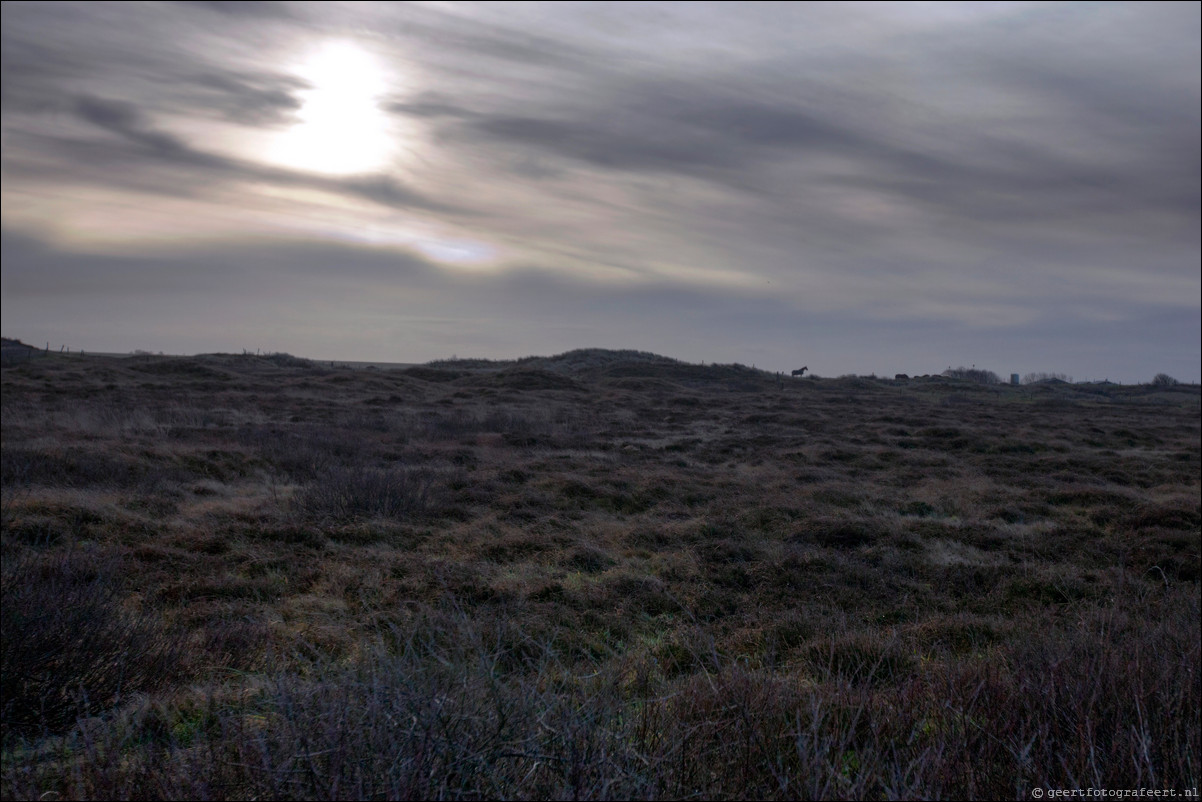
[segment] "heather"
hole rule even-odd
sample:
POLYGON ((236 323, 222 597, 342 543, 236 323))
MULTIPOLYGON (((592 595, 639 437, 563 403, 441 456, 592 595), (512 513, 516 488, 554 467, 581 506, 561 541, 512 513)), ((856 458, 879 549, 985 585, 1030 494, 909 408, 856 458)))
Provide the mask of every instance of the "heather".
POLYGON ((1197 787, 1200 756, 1200 584, 1202 580, 1199 387, 1162 381, 1126 387, 1035 380, 1016 387, 970 376, 789 378, 738 365, 692 365, 644 353, 595 350, 505 362, 455 360, 406 369, 350 370, 282 355, 112 358, 53 355, 3 369, 2 481, 3 796, 73 798, 1028 798, 1033 787, 1197 787))

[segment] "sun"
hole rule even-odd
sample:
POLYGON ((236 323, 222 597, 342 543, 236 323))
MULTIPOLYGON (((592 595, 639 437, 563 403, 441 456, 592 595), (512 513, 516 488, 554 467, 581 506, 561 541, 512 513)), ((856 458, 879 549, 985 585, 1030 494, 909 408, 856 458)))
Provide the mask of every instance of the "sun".
POLYGON ((387 73, 373 55, 352 42, 332 41, 320 46, 295 71, 311 86, 302 93, 302 104, 297 113, 298 121, 289 129, 281 133, 272 146, 270 157, 276 163, 303 170, 331 174, 349 174, 377 171, 388 163, 396 148, 390 116, 380 108, 379 102, 387 87, 387 73))

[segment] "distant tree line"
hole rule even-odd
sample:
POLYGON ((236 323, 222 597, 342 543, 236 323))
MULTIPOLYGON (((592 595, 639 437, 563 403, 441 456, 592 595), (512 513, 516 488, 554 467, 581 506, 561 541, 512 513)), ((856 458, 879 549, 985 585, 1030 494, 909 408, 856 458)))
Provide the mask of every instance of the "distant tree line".
POLYGON ((966 380, 982 384, 999 384, 1002 380, 995 372, 987 370, 972 368, 959 367, 946 369, 942 375, 946 377, 966 380))

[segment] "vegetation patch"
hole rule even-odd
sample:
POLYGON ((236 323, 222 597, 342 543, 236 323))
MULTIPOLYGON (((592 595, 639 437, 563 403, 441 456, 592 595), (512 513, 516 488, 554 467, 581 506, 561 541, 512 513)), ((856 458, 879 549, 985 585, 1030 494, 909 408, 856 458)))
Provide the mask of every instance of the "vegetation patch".
POLYGON ((591 350, 511 361, 455 360, 402 370, 331 368, 284 355, 117 359, 47 354, 2 370, 1 514, 3 798, 822 798, 1024 798, 1038 787, 1196 787, 1201 749, 1202 567, 1199 389, 1188 385, 1087 387, 1057 380, 997 387, 985 376, 784 380, 742 365, 690 365, 646 353, 591 350))

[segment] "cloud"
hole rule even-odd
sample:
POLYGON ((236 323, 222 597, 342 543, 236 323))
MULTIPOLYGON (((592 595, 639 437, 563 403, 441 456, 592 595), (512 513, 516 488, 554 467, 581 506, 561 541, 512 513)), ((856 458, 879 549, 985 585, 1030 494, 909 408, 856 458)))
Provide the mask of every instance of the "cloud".
POLYGON ((179 253, 170 248, 151 249, 142 254, 112 254, 76 252, 47 243, 39 237, 5 228, 0 230, 4 265, 4 292, 25 298, 142 296, 196 293, 223 295, 233 286, 257 296, 287 283, 331 278, 357 286, 404 286, 414 290, 432 284, 440 271, 434 264, 413 253, 395 250, 366 250, 343 245, 306 242, 229 242, 206 248, 179 253))
MULTIPOLYGON (((436 125, 442 139, 465 149, 517 150, 531 157, 552 158, 607 172, 678 175, 765 195, 778 202, 782 177, 795 182, 795 195, 824 188, 848 188, 904 201, 945 216, 999 224, 1155 213, 1181 218, 1196 213, 1200 174, 1198 128, 1188 124, 1188 114, 1167 112, 1133 117, 1114 105, 1097 109, 1090 134, 1103 141, 1096 151, 1074 156, 1062 133, 1043 143, 1026 133, 991 132, 953 120, 942 143, 909 143, 888 118, 850 121, 824 109, 822 104, 786 97, 737 97, 728 91, 684 79, 660 86, 643 82, 600 87, 589 104, 561 104, 537 116, 473 108, 434 98, 391 105, 391 111, 436 125)), ((1049 104, 1059 119, 1065 107, 1081 103, 1078 92, 1049 104)))
POLYGON ((248 126, 276 125, 294 120, 293 113, 300 109, 302 104, 296 95, 297 91, 305 88, 305 83, 299 80, 267 75, 251 76, 244 74, 209 72, 196 76, 195 83, 202 91, 199 99, 201 103, 217 111, 226 119, 248 126))
POLYGON ((199 151, 189 146, 175 136, 153 129, 138 108, 131 103, 81 95, 76 101, 74 111, 82 119, 112 133, 137 146, 144 152, 155 158, 191 166, 222 169, 232 169, 234 161, 199 151))
POLYGON ((154 186, 164 194, 193 194, 186 181, 201 185, 222 181, 254 181, 309 188, 362 199, 390 208, 453 212, 453 207, 434 200, 404 185, 399 179, 387 174, 328 176, 283 169, 198 149, 176 136, 155 128, 145 113, 129 102, 85 95, 77 97, 72 110, 80 119, 118 137, 117 141, 98 142, 88 139, 57 137, 39 139, 37 146, 55 151, 64 167, 61 177, 78 179, 82 173, 75 164, 88 164, 100 173, 93 175, 93 180, 120 182, 120 173, 143 166, 147 169, 155 164, 185 171, 185 176, 166 176, 156 184, 138 183, 144 189, 154 186))
MULTIPOLYGON (((1091 237, 1178 241, 1194 227, 1199 207, 1198 70, 1180 68, 1196 50, 1196 8, 1135 11, 1133 6, 1111 6, 1085 17, 1062 7, 967 9, 941 18, 912 7, 873 10, 850 28, 834 14, 758 8, 733 18, 710 7, 680 15, 675 49, 654 50, 671 26, 635 33, 641 18, 661 12, 643 6, 631 12, 627 39, 617 43, 608 33, 622 23, 601 13, 571 28, 555 13, 535 18, 581 54, 571 71, 547 69, 538 83, 516 67, 462 81, 464 91, 436 90, 397 102, 391 110, 433 130, 440 147, 463 154, 486 154, 500 181, 542 182, 550 193, 567 181, 595 182, 632 205, 647 204, 647 186, 673 186, 655 198, 695 208, 693 198, 726 196, 706 210, 724 215, 745 202, 758 205, 746 238, 750 244, 766 233, 760 221, 791 220, 797 236, 807 242, 851 235, 861 245, 879 229, 931 230, 933 253, 950 237, 1058 239, 1065 248, 1070 234, 1082 245, 1091 237), (869 207, 900 213, 895 224, 869 207), (821 40, 832 31, 842 38, 835 44, 821 40)), ((488 35, 500 42, 520 42, 523 35, 499 24, 488 35)))
POLYGON ((502 144, 518 146, 614 170, 707 174, 710 170, 744 168, 759 162, 771 162, 790 151, 847 153, 878 157, 884 154, 895 155, 888 148, 830 120, 788 106, 733 99, 689 82, 655 88, 640 83, 606 88, 584 108, 565 114, 550 109, 545 117, 478 111, 446 101, 428 99, 390 105, 390 111, 407 116, 450 122, 447 132, 475 144, 502 144))
POLYGON ((479 113, 450 101, 436 98, 426 98, 412 101, 399 101, 390 103, 385 106, 387 111, 404 116, 422 119, 443 119, 447 118, 470 119, 480 117, 479 113))
POLYGON ((185 7, 191 7, 225 16, 234 17, 266 18, 273 19, 289 19, 295 17, 288 3, 282 2, 272 2, 265 0, 178 0, 178 4, 185 7))

